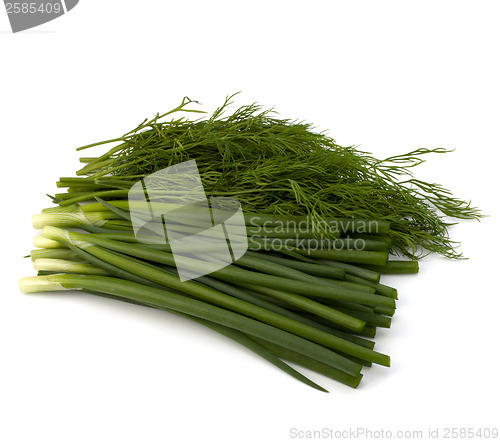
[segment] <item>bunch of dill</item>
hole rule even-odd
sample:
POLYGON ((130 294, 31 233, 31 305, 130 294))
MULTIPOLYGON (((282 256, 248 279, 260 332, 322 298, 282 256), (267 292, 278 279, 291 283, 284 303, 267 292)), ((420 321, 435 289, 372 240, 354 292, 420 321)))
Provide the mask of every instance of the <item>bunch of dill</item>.
POLYGON ((481 213, 467 202, 454 197, 450 191, 440 185, 421 181, 414 177, 412 169, 424 161, 422 156, 429 153, 447 153, 445 149, 418 149, 408 153, 380 160, 354 147, 341 147, 325 133, 317 133, 309 123, 279 118, 271 108, 267 110, 256 104, 242 106, 229 115, 225 115, 233 97, 229 96, 211 116, 192 120, 185 117, 162 120, 179 112, 198 113, 202 111, 188 107, 193 101, 186 97, 178 107, 167 113, 145 121, 133 130, 120 137, 80 148, 110 143, 117 144, 101 157, 87 159, 88 163, 77 174, 98 178, 111 175, 122 183, 114 188, 125 188, 138 179, 161 169, 187 160, 196 159, 207 195, 237 197, 245 211, 286 216, 293 215, 308 215, 314 223, 334 217, 387 220, 392 225, 389 233, 394 253, 417 259, 432 251, 451 258, 460 258, 461 254, 456 249, 457 243, 450 239, 448 229, 454 219, 480 219, 481 213))

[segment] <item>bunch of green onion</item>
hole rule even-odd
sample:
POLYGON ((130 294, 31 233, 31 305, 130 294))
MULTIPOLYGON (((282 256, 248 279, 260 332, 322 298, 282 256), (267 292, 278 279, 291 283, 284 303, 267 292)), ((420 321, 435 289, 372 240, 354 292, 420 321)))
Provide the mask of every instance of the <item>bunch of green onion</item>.
MULTIPOLYGON (((25 293, 77 290, 162 310, 191 319, 241 344, 297 379, 319 390, 326 391, 286 362, 304 367, 355 388, 362 379, 362 367, 374 364, 390 366, 390 357, 373 349, 377 327, 389 328, 396 308, 397 290, 380 282, 381 273, 418 273, 417 259, 394 259, 399 246, 393 239, 408 243, 411 231, 411 220, 399 230, 394 230, 392 219, 398 215, 377 217, 355 216, 363 210, 344 211, 344 218, 335 213, 312 214, 300 196, 272 186, 259 190, 261 176, 256 190, 242 191, 249 250, 233 264, 191 280, 180 281, 169 241, 163 244, 147 244, 138 241, 134 234, 127 194, 131 186, 139 179, 166 164, 160 163, 151 170, 152 159, 140 174, 136 172, 141 152, 140 142, 145 139, 160 151, 169 136, 173 137, 172 145, 163 148, 170 165, 192 157, 183 154, 179 136, 191 140, 196 136, 216 144, 212 157, 201 156, 202 176, 210 182, 212 171, 223 170, 233 160, 227 151, 235 146, 224 147, 224 138, 209 133, 211 129, 227 131, 234 124, 238 125, 239 136, 247 130, 248 141, 257 128, 251 126, 253 107, 250 112, 242 113, 248 124, 242 128, 240 120, 220 119, 220 112, 205 122, 205 126, 182 119, 160 124, 155 119, 114 141, 120 143, 100 158, 81 158, 86 165, 76 176, 59 178, 57 186, 68 190, 52 198, 56 205, 33 217, 33 226, 42 233, 34 238, 36 249, 29 254, 39 275, 21 279, 20 288, 25 293), (266 211, 266 197, 278 201, 279 210, 266 211), (318 220, 337 227, 325 233, 324 224, 318 220), (306 223, 307 229, 297 229, 298 223, 306 223), (294 205, 300 209, 284 210, 294 205), (128 170, 125 176, 119 170, 128 170)), ((277 156, 282 155, 284 146, 297 142, 293 130, 278 132, 277 156)), ((419 224, 415 229, 415 237, 438 243, 443 230, 427 231, 419 224)), ((248 169, 269 166, 271 156, 266 145, 261 156, 247 165, 248 169)), ((204 255, 203 245, 186 244, 186 251, 204 255)), ((476 210, 467 206, 459 216, 478 217, 476 210)), ((418 241, 403 249, 403 253, 415 258, 409 251, 419 247, 418 241)), ((278 123, 272 119, 266 127, 258 129, 268 131, 278 123)), ((281 126, 293 128, 293 123, 282 121, 281 126)), ((207 152, 196 143, 196 152, 207 152)), ((247 184, 251 174, 240 178, 247 184)), ((451 247, 449 242, 441 243, 439 247, 451 247)), ((238 197, 238 192, 224 192, 238 197)), ((144 159, 151 153, 142 151, 144 159)), ((447 200, 449 211, 453 200, 447 200)))

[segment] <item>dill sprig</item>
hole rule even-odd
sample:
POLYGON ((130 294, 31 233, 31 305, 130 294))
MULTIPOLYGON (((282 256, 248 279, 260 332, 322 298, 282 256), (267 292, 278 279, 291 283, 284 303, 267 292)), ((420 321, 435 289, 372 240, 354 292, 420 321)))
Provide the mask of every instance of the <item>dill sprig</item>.
POLYGON ((394 252, 415 259, 434 251, 449 258, 459 258, 463 255, 455 249, 459 244, 449 238, 450 219, 478 219, 482 216, 479 210, 466 201, 454 197, 451 191, 438 184, 424 182, 414 177, 412 169, 425 161, 423 156, 430 153, 445 153, 450 151, 441 148, 433 149, 422 148, 403 154, 380 160, 352 146, 342 147, 324 132, 317 132, 310 123, 279 118, 274 109, 264 109, 256 103, 239 107, 230 115, 225 114, 232 103, 233 94, 212 115, 196 119, 189 119, 183 116, 164 121, 163 117, 202 111, 188 107, 195 102, 186 97, 178 107, 143 123, 121 137, 87 146, 80 149, 107 143, 118 143, 105 154, 89 161, 77 174, 96 178, 111 176, 126 183, 145 176, 163 168, 191 159, 196 159, 207 195, 236 196, 246 211, 279 215, 308 215, 314 224, 332 217, 371 219, 382 219, 390 222, 391 229, 389 233, 394 252))

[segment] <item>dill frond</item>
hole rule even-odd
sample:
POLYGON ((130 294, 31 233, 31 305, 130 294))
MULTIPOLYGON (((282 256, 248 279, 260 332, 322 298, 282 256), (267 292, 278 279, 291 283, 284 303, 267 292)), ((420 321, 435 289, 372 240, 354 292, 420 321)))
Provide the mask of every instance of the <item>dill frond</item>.
POLYGON ((414 177, 413 169, 424 161, 423 156, 433 153, 447 153, 445 149, 418 149, 408 153, 380 160, 352 146, 343 148, 325 133, 317 133, 309 123, 278 118, 273 109, 264 109, 256 103, 240 107, 229 115, 225 115, 234 95, 226 98, 223 104, 210 116, 193 120, 176 116, 181 112, 202 112, 188 106, 196 103, 186 97, 174 110, 145 121, 121 137, 91 146, 113 142, 119 144, 100 157, 89 162, 78 174, 96 178, 111 176, 125 180, 142 177, 161 169, 186 160, 196 159, 207 195, 237 196, 245 211, 279 215, 309 215, 314 222, 321 222, 330 217, 346 217, 387 220, 392 228, 389 233, 394 252, 415 259, 433 252, 452 258, 460 258, 456 243, 449 238, 450 219, 478 219, 482 216, 479 210, 467 202, 455 197, 443 186, 422 181, 414 177), (169 121, 162 120, 168 116, 175 116, 169 121))

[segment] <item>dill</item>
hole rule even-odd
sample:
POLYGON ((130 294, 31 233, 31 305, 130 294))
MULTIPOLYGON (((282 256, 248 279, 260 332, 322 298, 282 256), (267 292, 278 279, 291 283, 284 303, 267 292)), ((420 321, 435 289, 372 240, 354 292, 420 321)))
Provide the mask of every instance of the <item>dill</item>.
MULTIPOLYGON (((167 113, 143 122, 133 130, 121 137, 84 147, 80 149, 107 143, 119 143, 99 158, 85 158, 86 165, 77 173, 94 178, 93 182, 105 183, 105 177, 122 180, 125 189, 133 181, 161 169, 186 160, 196 159, 207 195, 237 196, 245 211, 283 216, 306 215, 316 224, 333 217, 386 220, 391 223, 389 235, 394 253, 417 259, 433 251, 452 259, 463 256, 456 249, 459 244, 450 239, 448 230, 454 219, 480 219, 480 211, 468 202, 454 197, 452 193, 441 185, 422 181, 414 177, 413 168, 424 162, 424 155, 450 152, 442 148, 432 149, 420 148, 407 153, 380 160, 353 146, 342 147, 324 132, 318 134, 310 123, 279 118, 273 109, 263 109, 259 104, 243 105, 227 116, 228 107, 232 104, 233 94, 212 115, 190 120, 184 116, 162 121, 164 117, 186 112, 202 112, 189 106, 197 103, 186 97, 179 106, 167 113)), ((101 190, 113 190, 117 187, 105 188, 101 190)))

